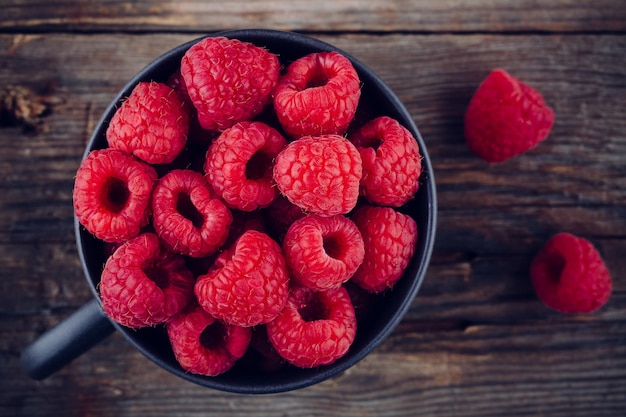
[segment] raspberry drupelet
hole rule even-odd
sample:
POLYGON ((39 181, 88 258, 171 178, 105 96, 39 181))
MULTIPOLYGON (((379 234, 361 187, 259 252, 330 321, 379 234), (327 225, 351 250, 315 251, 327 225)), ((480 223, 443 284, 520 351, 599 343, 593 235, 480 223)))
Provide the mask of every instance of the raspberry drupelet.
POLYGON ((82 162, 77 172, 73 192, 74 212, 79 222, 91 233, 97 238, 109 243, 122 242, 139 234, 141 228, 148 223, 152 212, 151 207, 151 198, 153 186, 157 179, 157 172, 148 165, 123 152, 111 148, 92 151, 82 162))

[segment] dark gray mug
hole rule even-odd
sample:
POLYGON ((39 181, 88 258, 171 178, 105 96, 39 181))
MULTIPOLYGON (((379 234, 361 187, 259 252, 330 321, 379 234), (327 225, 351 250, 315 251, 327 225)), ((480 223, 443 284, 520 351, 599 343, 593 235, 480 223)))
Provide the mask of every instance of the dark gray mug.
MULTIPOLYGON (((22 366, 27 374, 36 379, 46 378, 100 342, 115 330, 121 332, 131 345, 159 366, 184 379, 200 385, 224 391, 242 393, 271 393, 288 391, 312 385, 334 376, 357 363, 386 339, 402 319, 418 292, 428 267, 435 238, 436 220, 436 192, 432 166, 424 143, 409 113, 391 89, 373 72, 353 57, 325 42, 297 33, 258 29, 219 32, 208 36, 223 36, 248 42, 264 47, 277 54, 283 65, 307 54, 324 51, 337 51, 349 58, 360 76, 362 84, 361 102, 358 113, 367 117, 386 115, 396 119, 413 134, 417 141, 423 158, 422 163, 423 170, 420 180, 421 185, 415 197, 399 210, 415 218, 418 228, 418 241, 415 253, 403 276, 390 291, 371 297, 375 313, 358 319, 356 338, 347 354, 332 364, 311 369, 302 369, 288 365, 271 372, 238 365, 224 374, 214 377, 192 374, 181 368, 174 356, 165 331, 162 327, 148 328, 136 330, 127 328, 109 320, 101 309, 98 288, 102 267, 106 260, 102 243, 96 239, 75 220, 75 228, 78 251, 87 281, 95 298, 26 347, 22 354, 22 366)), ((181 58, 198 39, 172 49, 148 65, 131 79, 107 108, 91 137, 84 155, 95 149, 106 148, 105 133, 108 123, 117 108, 139 82, 152 80, 163 82, 179 67, 181 58)))

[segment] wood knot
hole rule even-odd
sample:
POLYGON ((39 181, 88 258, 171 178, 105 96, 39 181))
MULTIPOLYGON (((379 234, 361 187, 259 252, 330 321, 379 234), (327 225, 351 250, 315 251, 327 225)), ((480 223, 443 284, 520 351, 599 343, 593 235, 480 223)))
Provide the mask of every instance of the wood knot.
POLYGON ((17 85, 9 85, 0 91, 0 127, 11 126, 18 126, 22 127, 25 133, 39 133, 46 130, 46 126, 44 118, 51 114, 53 105, 60 103, 60 99, 47 95, 41 95, 36 93, 29 87, 17 85))

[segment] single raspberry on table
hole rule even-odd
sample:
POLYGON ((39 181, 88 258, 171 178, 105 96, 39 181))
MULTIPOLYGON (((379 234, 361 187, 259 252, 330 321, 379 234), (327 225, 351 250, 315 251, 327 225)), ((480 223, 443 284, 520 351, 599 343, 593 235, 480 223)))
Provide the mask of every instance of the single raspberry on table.
POLYGON ((418 179, 421 173, 421 157, 417 142, 409 130, 404 127, 397 121, 387 116, 381 116, 370 121, 358 130, 350 135, 349 139, 357 148, 361 156, 363 165, 363 176, 361 180, 361 194, 370 202, 379 205, 397 207, 401 206, 413 197, 419 187, 418 179))
POLYGON ((186 268, 184 257, 173 253, 162 247, 157 236, 151 233, 145 233, 129 240, 119 247, 107 261, 102 272, 99 287, 103 308, 106 315, 120 324, 132 328, 148 327, 163 323, 182 310, 193 298, 194 275, 186 268))
POLYGON ((221 37, 208 37, 198 42, 189 48, 182 58, 180 70, 190 98, 198 114, 198 119, 203 128, 222 131, 241 121, 249 120, 261 112, 270 101, 272 92, 278 80, 280 65, 277 56, 267 50, 247 42, 221 37))
POLYGON ((353 282, 369 292, 378 293, 390 288, 399 280, 410 261, 414 253, 418 235, 417 225, 414 219, 407 215, 399 212, 393 208, 364 205, 356 209, 351 217, 360 231, 364 241, 365 252, 364 261, 352 278, 353 282))
POLYGON ((358 74, 349 59, 337 52, 321 52, 308 55, 298 59, 289 65, 286 72, 279 80, 274 93, 274 106, 277 117, 286 133, 295 138, 308 135, 344 134, 355 115, 360 97, 360 82, 358 74))
POLYGON ((185 147, 189 126, 189 110, 186 104, 174 90, 165 84, 154 82, 140 82, 117 110, 113 116, 106 131, 106 137, 110 147, 133 155, 150 164, 166 164, 172 162, 185 147))
POLYGON ((233 216, 230 211, 224 204, 213 192, 202 174, 191 170, 172 170, 160 179, 154 189, 153 196, 153 224, 156 232, 168 245, 173 251, 193 257, 204 257, 214 252, 226 242, 233 216))
POLYGON ((338 287, 351 278, 364 259, 364 242, 356 225, 349 219, 341 215, 326 217, 311 215, 295 221, 288 230, 285 236, 283 244, 283 251, 292 278, 299 283, 309 288, 319 291, 338 287))
POLYGON ((231 369, 234 365, 247 351, 251 338, 251 329, 225 324, 212 316, 194 303, 170 320, 166 325, 168 335, 175 357, 183 369, 191 373, 210 376, 217 376, 231 369))
POLYGON ((244 122, 236 123, 233 127, 225 130, 208 148, 204 169, 208 180, 213 188, 224 200, 230 207, 245 211, 252 211, 269 205, 277 195, 272 176, 273 161, 278 154, 287 144, 286 139, 275 129, 261 122, 244 122))
POLYGON ((299 367, 310 368, 333 363, 347 352, 354 341, 357 325, 354 308, 347 291, 344 287, 322 291, 315 291, 306 287, 294 286, 291 291, 287 304, 279 316, 266 325, 269 339, 276 350, 287 362, 299 367))
POLYGON ((273 171, 273 177, 281 193, 291 202, 307 212, 324 216, 329 216, 348 213, 355 207, 359 196, 359 185, 362 175, 362 162, 359 152, 351 142, 341 136, 333 135, 305 136, 290 143, 280 152, 276 158, 273 171))
POLYGON ((74 212, 79 222, 91 233, 97 238, 106 242, 121 242, 138 235, 141 228, 149 222, 151 212, 151 198, 153 186, 157 179, 157 172, 148 165, 123 152, 109 148, 101 150, 94 150, 82 161, 76 175, 73 193, 73 200, 74 212))
POLYGON ((545 104, 543 97, 538 91, 520 81, 502 69, 494 69, 479 86, 470 102, 465 115, 464 132, 467 143, 472 151, 488 162, 502 162, 534 148, 547 137, 554 123, 555 116, 553 110, 545 104))
POLYGON ((289 279, 283 255, 278 244, 266 234, 254 230, 250 230, 243 233, 239 239, 229 248, 223 251, 217 258, 213 267, 204 275, 198 277, 195 287, 196 298, 201 306, 213 316, 229 324, 248 327, 266 323, 274 319, 281 311, 287 301, 289 279))
POLYGON ((549 307, 563 313, 587 313, 595 311, 608 302, 612 291, 612 280, 608 269, 600 254, 589 240, 567 233, 558 233, 548 240, 532 261, 530 273, 532 283, 539 299, 549 307))

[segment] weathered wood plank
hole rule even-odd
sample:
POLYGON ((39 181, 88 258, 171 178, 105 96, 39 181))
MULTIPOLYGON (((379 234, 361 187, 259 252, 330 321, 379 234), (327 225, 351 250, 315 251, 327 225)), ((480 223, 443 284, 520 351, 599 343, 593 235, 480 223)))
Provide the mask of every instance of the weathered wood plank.
MULTIPOLYGON (((344 37, 322 36, 370 65, 398 94, 414 117, 426 142, 434 165, 438 186, 443 234, 449 224, 458 238, 481 229, 491 237, 490 245, 513 249, 520 238, 565 229, 592 236, 623 236, 626 201, 626 178, 621 157, 626 149, 626 141, 623 135, 626 125, 621 109, 626 106, 625 41, 621 36, 511 36, 397 35, 391 36, 356 35, 344 37), (533 151, 503 164, 489 165, 472 155, 462 139, 463 114, 472 93, 490 69, 501 66, 541 91, 556 113, 557 122, 549 138, 533 151)), ((192 35, 119 36, 38 35, 17 41, 15 36, 0 36, 5 51, 0 75, 5 83, 29 86, 36 91, 46 87, 58 101, 45 121, 46 133, 26 135, 18 128, 0 128, 3 151, 0 157, 4 209, 0 218, 0 241, 27 241, 66 238, 71 217, 71 196, 72 180, 91 130, 109 101, 127 80, 144 65, 170 47, 196 37, 192 35), (104 56, 110 65, 101 65, 104 56)))
POLYGON ((622 156, 626 150, 624 110, 626 102, 626 40, 620 35, 540 35, 364 34, 319 36, 359 58, 376 72, 399 94, 421 130, 433 162, 439 191, 439 229, 433 261, 420 292, 404 320, 389 339, 369 357, 337 378, 297 392, 257 397, 225 394, 184 383, 156 367, 115 335, 46 381, 34 382, 21 375, 18 357, 22 347, 91 297, 84 280, 73 240, 71 194, 73 177, 91 130, 111 98, 137 70, 166 50, 200 34, 70 34, 6 35, 0 35, 0 79, 3 83, 24 86, 55 98, 51 114, 43 119, 43 131, 26 134, 20 127, 0 127, 0 264, 0 369, 4 378, 0 390, 0 416, 125 416, 144 415, 197 416, 210 414, 392 416, 436 415, 449 416, 549 415, 554 416, 616 416, 626 408, 626 282, 621 278, 626 270, 626 168, 622 156), (462 138, 462 117, 472 92, 490 69, 500 66, 539 89, 558 116, 552 135, 533 151, 500 165, 487 165, 469 152, 462 138), (547 237, 562 229, 586 235, 595 242, 616 278, 613 296, 605 308, 590 316, 565 316, 548 310, 535 297, 528 279, 528 263, 547 237))
MULTIPOLYGON (((258 416, 287 415, 291 416, 362 415, 387 416, 443 415, 455 417, 478 416, 499 416, 504 411, 518 415, 549 415, 555 417, 584 416, 588 415, 612 417, 619 415, 625 405, 626 349, 623 337, 626 328, 624 323, 553 323, 549 325, 485 326, 471 327, 464 331, 414 331, 412 322, 406 321, 381 348, 341 375, 317 385, 294 392, 263 396, 244 396, 217 392, 183 382, 157 367, 127 345, 119 335, 115 335, 54 376, 40 383, 18 378, 3 387, 4 403, 13 407, 0 415, 23 416, 127 416, 136 415, 167 416, 201 416, 209 414, 232 416, 252 413, 258 416)), ((18 373, 12 364, 7 370, 18 373)))
POLYGON ((8 0, 0 10, 0 30, 11 31, 141 31, 206 31, 258 27, 300 31, 453 32, 499 32, 544 31, 572 32, 607 31, 623 32, 626 28, 626 11, 621 0, 597 0, 553 1, 540 7, 532 0, 511 2, 506 0, 489 1, 485 0, 466 2, 454 0, 421 0, 417 1, 387 0, 364 1, 351 0, 314 2, 303 0, 277 2, 264 0, 208 1, 197 0, 178 2, 109 0, 95 3, 85 0, 78 1, 54 0, 45 2, 8 0))

